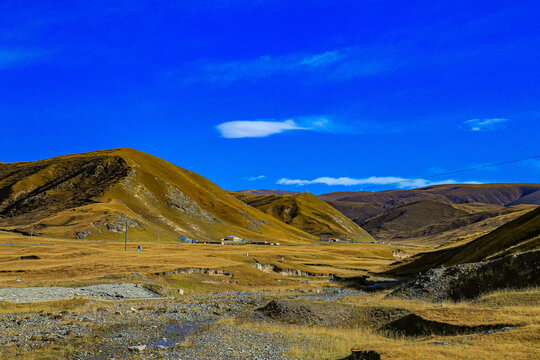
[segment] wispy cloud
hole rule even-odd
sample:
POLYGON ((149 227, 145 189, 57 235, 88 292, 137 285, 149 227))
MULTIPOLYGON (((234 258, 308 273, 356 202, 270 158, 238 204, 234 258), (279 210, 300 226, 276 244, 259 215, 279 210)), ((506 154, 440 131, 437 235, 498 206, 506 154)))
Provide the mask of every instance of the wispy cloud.
POLYGON ((465 129, 476 132, 491 131, 505 128, 504 122, 505 123, 509 120, 505 118, 490 118, 488 119, 473 119, 465 121, 462 124, 465 129))
POLYGON ((43 53, 33 50, 9 49, 0 49, 0 70, 28 64, 34 61, 40 57, 43 53))
POLYGON ((293 130, 300 130, 323 131, 328 129, 330 124, 328 120, 324 117, 301 117, 296 119, 278 120, 272 119, 268 120, 232 121, 223 123, 216 126, 216 128, 223 138, 261 138, 293 130))
POLYGON ((215 83, 229 83, 241 80, 257 80, 281 74, 288 74, 298 76, 309 76, 337 81, 373 75, 383 72, 394 66, 390 64, 388 58, 382 57, 378 58, 368 57, 359 49, 353 47, 312 54, 295 54, 276 56, 266 55, 255 58, 224 62, 206 62, 200 63, 192 70, 188 76, 184 76, 183 81, 194 82, 202 80, 215 83))
POLYGON ((423 187, 432 185, 461 183, 476 184, 480 183, 475 181, 460 182, 451 179, 439 181, 433 181, 425 179, 409 179, 401 177, 390 176, 384 177, 377 177, 373 176, 371 177, 361 179, 346 177, 341 177, 337 178, 333 177, 321 177, 311 180, 293 179, 283 178, 277 181, 277 184, 284 185, 293 185, 302 186, 314 184, 322 184, 330 186, 347 186, 370 185, 395 185, 400 188, 412 188, 423 187))
POLYGON ((251 182, 265 179, 267 177, 264 175, 259 175, 257 176, 247 177, 246 179, 251 182))

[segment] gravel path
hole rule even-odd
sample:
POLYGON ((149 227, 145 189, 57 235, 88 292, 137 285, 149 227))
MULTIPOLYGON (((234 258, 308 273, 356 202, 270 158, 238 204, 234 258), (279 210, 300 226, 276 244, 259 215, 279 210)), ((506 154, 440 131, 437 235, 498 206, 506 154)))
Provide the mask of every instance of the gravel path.
POLYGON ((0 289, 0 301, 7 301, 17 303, 24 303, 65 299, 76 297, 83 297, 107 300, 133 300, 161 298, 161 296, 153 292, 146 289, 140 285, 128 283, 116 283, 114 284, 102 284, 76 288, 60 287, 39 287, 17 288, 4 288, 0 289))

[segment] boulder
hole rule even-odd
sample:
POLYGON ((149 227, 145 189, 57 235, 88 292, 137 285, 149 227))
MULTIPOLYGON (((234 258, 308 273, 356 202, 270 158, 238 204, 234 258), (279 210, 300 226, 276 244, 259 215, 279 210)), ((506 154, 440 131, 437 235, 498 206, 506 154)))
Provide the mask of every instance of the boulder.
POLYGON ((364 350, 362 349, 357 345, 351 349, 351 353, 350 355, 346 357, 341 359, 342 360, 380 360, 381 358, 379 353, 373 350, 364 350))

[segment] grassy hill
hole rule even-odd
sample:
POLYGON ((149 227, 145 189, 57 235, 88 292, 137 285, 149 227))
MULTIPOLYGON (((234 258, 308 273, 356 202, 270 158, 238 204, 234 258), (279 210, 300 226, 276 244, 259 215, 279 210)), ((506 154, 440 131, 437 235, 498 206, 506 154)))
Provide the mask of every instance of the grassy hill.
POLYGON ((283 222, 293 226, 313 235, 327 237, 333 237, 357 241, 363 241, 372 240, 371 236, 360 227, 335 209, 314 195, 309 193, 301 193, 293 195, 264 195, 258 196, 246 193, 236 193, 235 196, 249 205, 283 222))
POLYGON ((0 229, 29 234, 33 226, 35 234, 58 237, 82 237, 86 231, 92 239, 120 239, 127 222, 131 238, 148 240, 156 239, 158 230, 162 239, 172 240, 181 235, 202 239, 216 239, 232 234, 252 239, 273 239, 300 242, 314 240, 313 236, 245 204, 203 177, 151 155, 131 149, 116 149, 65 156, 34 162, 0 164, 0 229))
POLYGON ((299 192, 292 191, 278 190, 255 189, 254 189, 251 189, 247 190, 242 190, 236 191, 236 193, 247 194, 249 194, 258 196, 263 195, 292 195, 299 194, 299 192))
POLYGON ((433 267, 446 266, 474 262, 501 257, 506 255, 540 248, 540 207, 539 207, 501 226, 485 235, 467 243, 444 249, 427 253, 421 253, 394 267, 394 268, 388 272, 396 275, 413 275, 427 270, 433 267))

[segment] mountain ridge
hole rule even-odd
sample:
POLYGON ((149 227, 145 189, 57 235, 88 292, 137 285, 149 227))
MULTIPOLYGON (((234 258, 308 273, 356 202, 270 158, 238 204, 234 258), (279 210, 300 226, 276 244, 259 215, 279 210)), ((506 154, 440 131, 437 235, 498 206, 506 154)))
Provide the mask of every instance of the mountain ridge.
POLYGON ((57 236, 72 236, 81 237, 81 232, 89 232, 93 235, 113 233, 120 233, 127 222, 135 237, 147 238, 149 232, 162 231, 163 235, 173 238, 179 235, 216 239, 232 234, 255 239, 271 238, 284 239, 292 238, 296 241, 313 241, 313 236, 281 222, 270 216, 248 206, 205 178, 189 170, 183 169, 160 158, 130 148, 121 148, 68 155, 32 162, 9 163, 0 165, 0 229, 29 233, 31 225, 36 228, 36 232, 57 236))

